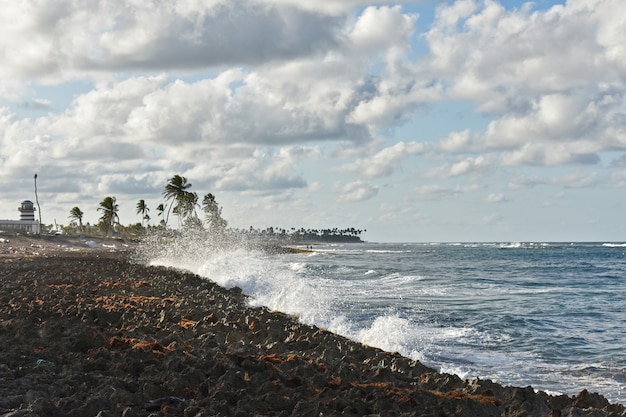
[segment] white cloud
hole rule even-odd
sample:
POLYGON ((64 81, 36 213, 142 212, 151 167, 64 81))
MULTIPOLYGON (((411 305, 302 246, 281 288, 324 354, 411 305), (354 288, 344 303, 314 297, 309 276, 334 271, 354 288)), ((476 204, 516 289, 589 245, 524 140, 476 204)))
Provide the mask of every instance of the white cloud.
POLYGON ((504 194, 502 193, 492 193, 487 196, 487 202, 492 203, 499 203, 508 201, 504 194))
POLYGON ((378 188, 362 181, 357 181, 342 185, 335 185, 335 192, 339 194, 338 200, 348 202, 358 202, 367 200, 372 198, 378 194, 378 188))
POLYGON ((616 29, 623 24, 623 13, 620 0, 586 1, 570 1, 565 5, 555 5, 544 12, 533 12, 529 5, 513 11, 506 11, 502 5, 494 1, 479 2, 470 0, 457 2, 440 7, 436 23, 426 36, 432 52, 432 69, 454 76, 474 76, 474 83, 454 85, 459 96, 471 97, 462 87, 467 85, 476 90, 476 82, 484 86, 475 91, 467 91, 474 94, 479 92, 478 98, 488 93, 493 86, 506 87, 524 84, 532 91, 554 91, 587 85, 590 81, 595 82, 611 80, 624 69, 624 60, 614 59, 621 56, 623 48, 624 33, 616 29))
POLYGON ((566 188, 586 188, 591 187, 597 184, 598 180, 598 173, 594 172, 579 172, 581 171, 558 177, 554 177, 550 182, 554 185, 559 185, 566 188))
POLYGON ((542 185, 547 185, 566 188, 587 188, 596 185, 599 179, 598 173, 594 172, 587 172, 579 171, 564 175, 547 177, 543 178, 538 176, 533 176, 529 177, 525 176, 519 176, 510 181, 508 185, 511 190, 515 190, 531 188, 542 185))
POLYGON ((448 136, 444 138, 439 141, 439 148, 444 151, 449 152, 462 152, 469 151, 473 148, 473 143, 470 129, 466 129, 459 132, 451 132, 448 136))
POLYGON ((414 189, 415 194, 423 198, 434 199, 436 200, 444 198, 448 198, 455 195, 462 193, 461 187, 447 187, 439 185, 426 185, 420 186, 414 189))
POLYGON ((396 125, 409 119, 415 110, 421 105, 440 99, 441 95, 441 86, 432 82, 431 78, 424 78, 415 72, 411 63, 407 61, 406 54, 410 52, 411 42, 418 15, 403 13, 399 6, 394 7, 369 7, 360 16, 349 35, 351 48, 348 53, 353 54, 357 60, 366 59, 368 65, 374 65, 373 57, 381 56, 381 67, 386 76, 373 78, 362 85, 361 93, 356 97, 357 105, 347 117, 348 122, 369 126, 373 130, 386 125, 396 125))
POLYGON ((399 142, 391 146, 383 149, 371 157, 367 158, 359 159, 352 163, 347 164, 337 169, 338 172, 349 172, 358 174, 363 177, 368 178, 377 178, 391 175, 396 170, 401 166, 402 160, 412 155, 416 155, 424 151, 425 145, 417 142, 399 142))
POLYGON ((414 33, 417 16, 409 14, 404 14, 400 6, 392 7, 368 7, 362 12, 349 35, 349 39, 356 50, 368 56, 375 56, 379 53, 385 53, 391 49, 400 48, 408 46, 409 37, 414 33))
POLYGON ((523 146, 520 149, 502 154, 502 164, 507 165, 549 166, 568 165, 593 165, 600 162, 600 158, 595 153, 580 153, 576 152, 576 145, 570 146, 566 144, 549 145, 551 144, 537 144, 531 143, 523 146))
POLYGON ((514 149, 531 143, 560 142, 565 146, 586 146, 585 152, 594 152, 617 146, 626 147, 626 138, 623 132, 623 126, 619 126, 620 131, 612 135, 610 131, 616 128, 616 119, 624 116, 623 106, 626 102, 624 86, 609 87, 602 85, 592 94, 586 91, 579 91, 569 94, 550 94, 539 97, 532 110, 522 115, 508 114, 490 123, 483 137, 483 146, 488 149, 514 149))
POLYGON ((508 183, 508 188, 515 191, 522 189, 534 188, 535 186, 546 184, 546 180, 543 179, 537 176, 526 176, 522 175, 514 178, 508 183))
POLYGON ((302 149, 297 150, 283 148, 276 154, 256 150, 251 158, 222 165, 218 176, 215 180, 215 186, 217 190, 259 191, 264 192, 268 190, 279 190, 293 188, 303 188, 308 185, 300 174, 295 172, 298 160, 308 154, 302 149))
POLYGON ((0 22, 3 32, 0 51, 7 59, 0 74, 19 78, 24 76, 65 77, 65 72, 136 69, 145 70, 172 68, 197 68, 229 64, 252 64, 302 56, 336 47, 340 41, 338 37, 342 20, 329 15, 284 4, 260 4, 254 1, 226 2, 205 2, 174 0, 165 4, 155 0, 132 2, 120 0, 105 2, 88 0, 80 2, 58 1, 45 3, 26 1, 4 7, 0 22))
POLYGON ((484 186, 480 184, 454 185, 428 184, 416 187, 411 191, 421 199, 438 200, 452 197, 457 195, 476 192, 484 188, 484 186))
POLYGON ((435 23, 426 36, 431 52, 421 69, 440 81, 449 97, 474 102, 479 109, 495 116, 484 132, 473 132, 468 129, 451 133, 438 142, 439 149, 447 152, 502 153, 499 157, 503 164, 552 166, 574 164, 598 164, 598 153, 626 148, 626 89, 621 78, 626 66, 624 58, 626 33, 616 28, 623 27, 624 12, 619 1, 570 1, 563 5, 556 5, 545 11, 532 11, 530 3, 517 10, 507 11, 499 2, 466 0, 440 6, 435 23))
POLYGON ((489 159, 483 156, 478 156, 476 157, 468 157, 460 159, 453 163, 430 169, 427 171, 426 176, 436 178, 447 178, 456 177, 464 175, 484 174, 491 166, 489 159))
MULTIPOLYGON (((368 0, 321 0, 311 1, 289 0, 254 0, 254 1, 262 4, 277 5, 287 5, 309 11, 335 15, 343 14, 359 6, 366 6, 372 3, 368 0)), ((401 1, 387 2, 396 4, 400 2, 410 3, 412 0, 399 0, 401 1)), ((382 4, 386 2, 378 2, 382 4)))

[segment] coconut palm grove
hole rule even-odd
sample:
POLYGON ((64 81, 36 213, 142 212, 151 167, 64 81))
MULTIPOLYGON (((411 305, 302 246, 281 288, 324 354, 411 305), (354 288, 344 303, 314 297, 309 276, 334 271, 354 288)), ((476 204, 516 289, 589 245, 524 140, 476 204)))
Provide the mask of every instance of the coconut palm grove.
POLYGON ((192 185, 186 177, 176 174, 168 180, 162 193, 163 201, 151 210, 142 198, 136 204, 136 214, 140 217, 140 222, 131 222, 126 226, 121 223, 119 215, 119 204, 115 196, 105 196, 96 209, 100 216, 96 224, 83 223, 85 213, 80 207, 74 206, 69 212, 70 225, 57 227, 63 233, 69 235, 89 234, 130 238, 139 237, 147 231, 172 230, 204 230, 215 235, 232 234, 244 235, 293 243, 316 242, 362 242, 361 235, 367 230, 352 228, 323 228, 315 229, 299 227, 271 227, 259 228, 252 225, 247 229, 234 229, 228 227, 228 222, 222 217, 222 209, 212 193, 208 193, 200 199, 198 193, 191 191, 192 185), (156 221, 150 214, 156 215, 156 221))

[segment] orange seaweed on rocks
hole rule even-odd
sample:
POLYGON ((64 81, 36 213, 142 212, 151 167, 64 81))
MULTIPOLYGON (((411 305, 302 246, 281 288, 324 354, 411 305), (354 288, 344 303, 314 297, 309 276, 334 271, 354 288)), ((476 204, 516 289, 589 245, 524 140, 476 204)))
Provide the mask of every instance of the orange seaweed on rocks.
POLYGON ((178 322, 179 326, 180 326, 185 329, 195 326, 198 322, 199 321, 195 321, 183 318, 178 322))

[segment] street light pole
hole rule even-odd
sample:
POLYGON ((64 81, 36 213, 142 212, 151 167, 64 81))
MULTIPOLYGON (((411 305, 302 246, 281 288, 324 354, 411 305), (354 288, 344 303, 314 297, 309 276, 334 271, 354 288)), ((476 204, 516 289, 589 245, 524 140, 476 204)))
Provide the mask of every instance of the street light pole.
POLYGON ((35 191, 36 201, 38 209, 39 215, 39 226, 38 230, 39 230, 38 234, 42 233, 41 232, 42 225, 41 216, 41 211, 38 199, 37 186, 37 173, 35 173, 34 178, 35 191))

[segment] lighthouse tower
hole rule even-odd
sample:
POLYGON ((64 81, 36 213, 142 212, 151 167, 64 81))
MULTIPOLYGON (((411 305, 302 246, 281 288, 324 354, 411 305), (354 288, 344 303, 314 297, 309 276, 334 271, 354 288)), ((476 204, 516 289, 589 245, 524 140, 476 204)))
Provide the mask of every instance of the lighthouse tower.
POLYGON ((35 214, 34 216, 35 209, 32 201, 28 200, 24 200, 21 204, 21 205, 18 209, 20 213, 20 221, 30 221, 34 222, 35 220, 35 214))
POLYGON ((39 234, 41 229, 39 222, 35 220, 35 209, 32 201, 28 200, 24 200, 18 209, 20 213, 20 220, 0 220, 0 231, 7 232, 22 232, 39 234))

